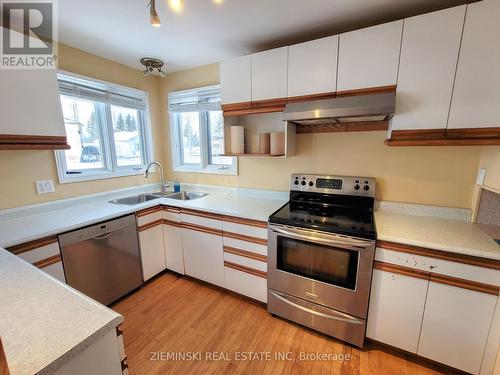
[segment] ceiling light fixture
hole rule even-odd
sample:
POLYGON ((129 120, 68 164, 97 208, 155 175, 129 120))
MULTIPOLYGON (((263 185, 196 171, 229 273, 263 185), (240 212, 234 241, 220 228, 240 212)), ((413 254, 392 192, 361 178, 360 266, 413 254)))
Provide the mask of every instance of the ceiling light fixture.
POLYGON ((144 76, 148 76, 153 74, 156 70, 162 78, 166 78, 166 73, 162 69, 164 66, 164 62, 158 59, 149 57, 145 57, 140 59, 140 63, 145 66, 143 73, 144 76))
POLYGON ((168 0, 168 3, 171 9, 175 12, 180 13, 183 9, 184 5, 184 1, 182 0, 168 0))
POLYGON ((152 26, 157 28, 160 27, 161 23, 159 16, 156 10, 155 1, 156 0, 150 0, 148 7, 149 7, 150 13, 150 22, 152 26))

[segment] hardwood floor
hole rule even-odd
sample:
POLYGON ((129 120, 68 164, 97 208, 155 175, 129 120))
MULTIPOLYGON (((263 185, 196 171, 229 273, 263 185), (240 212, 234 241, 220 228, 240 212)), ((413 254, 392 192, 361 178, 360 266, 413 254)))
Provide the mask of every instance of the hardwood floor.
POLYGON ((125 316, 124 328, 125 349, 128 359, 130 374, 341 374, 426 374, 442 374, 443 369, 392 351, 373 343, 368 343, 362 351, 334 339, 268 314, 264 305, 191 278, 165 273, 149 282, 141 289, 115 304, 112 308, 125 316), (312 358, 300 358, 301 353, 330 355, 329 360, 316 360, 312 358), (288 356, 290 360, 274 358, 280 354, 288 356), (244 352, 254 352, 245 358, 244 352), (178 355, 174 360, 167 356, 178 355), (193 356, 194 360, 189 360, 189 355, 193 356), (331 358, 336 354, 337 360, 331 358))

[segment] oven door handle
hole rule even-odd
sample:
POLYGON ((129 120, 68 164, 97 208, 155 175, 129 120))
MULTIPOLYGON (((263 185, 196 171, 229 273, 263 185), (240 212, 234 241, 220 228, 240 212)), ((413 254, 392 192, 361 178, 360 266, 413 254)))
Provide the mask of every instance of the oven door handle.
POLYGON ((338 311, 332 310, 331 314, 327 314, 310 309, 306 307, 300 305, 286 298, 280 294, 272 291, 268 291, 275 297, 285 303, 290 305, 305 312, 311 314, 324 318, 328 319, 341 321, 353 324, 364 324, 364 321, 352 316, 338 311))
POLYGON ((292 229, 284 229, 280 227, 272 226, 271 229, 276 232, 284 235, 291 238, 306 240, 312 242, 316 243, 320 243, 328 245, 336 245, 346 247, 356 247, 367 248, 372 246, 373 242, 368 240, 364 241, 351 238, 343 237, 337 237, 334 235, 328 235, 328 238, 322 237, 324 236, 318 237, 304 234, 292 229))

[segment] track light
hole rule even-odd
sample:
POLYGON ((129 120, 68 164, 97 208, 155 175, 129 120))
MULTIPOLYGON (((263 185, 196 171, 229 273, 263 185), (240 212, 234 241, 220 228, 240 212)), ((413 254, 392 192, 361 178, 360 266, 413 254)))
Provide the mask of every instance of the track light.
POLYGON ((150 14, 150 22, 152 26, 157 28, 160 27, 161 23, 158 13, 157 13, 155 4, 155 0, 150 0, 149 6, 150 14))

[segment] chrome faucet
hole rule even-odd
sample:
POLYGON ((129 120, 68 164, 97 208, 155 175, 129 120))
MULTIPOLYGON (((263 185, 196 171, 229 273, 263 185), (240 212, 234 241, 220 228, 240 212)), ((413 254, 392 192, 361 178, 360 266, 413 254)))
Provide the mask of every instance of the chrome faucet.
POLYGON ((148 178, 150 172, 149 171, 150 167, 153 165, 157 165, 159 168, 160 177, 161 191, 162 194, 166 193, 169 186, 169 184, 165 184, 164 181, 163 167, 162 166, 159 162, 155 161, 151 161, 147 166, 144 173, 144 177, 147 178, 148 178))

